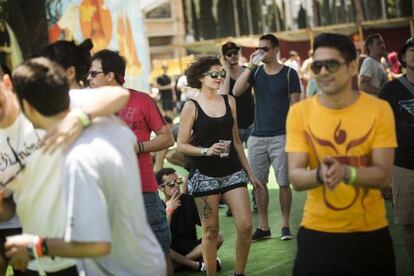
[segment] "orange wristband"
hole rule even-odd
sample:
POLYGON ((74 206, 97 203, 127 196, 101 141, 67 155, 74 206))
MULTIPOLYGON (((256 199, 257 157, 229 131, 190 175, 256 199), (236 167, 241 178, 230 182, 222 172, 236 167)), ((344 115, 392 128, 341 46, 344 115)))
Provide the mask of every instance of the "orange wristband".
POLYGON ((167 209, 166 207, 166 212, 171 215, 174 213, 175 209, 168 207, 167 209))
POLYGON ((42 248, 43 239, 40 237, 39 236, 36 242, 35 247, 36 248, 34 248, 38 257, 40 257, 44 256, 42 248))

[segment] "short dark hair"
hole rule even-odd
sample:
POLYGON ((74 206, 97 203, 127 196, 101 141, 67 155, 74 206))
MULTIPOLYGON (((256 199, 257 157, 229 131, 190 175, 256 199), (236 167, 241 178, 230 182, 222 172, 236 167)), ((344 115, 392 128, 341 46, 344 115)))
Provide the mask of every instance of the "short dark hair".
POLYGON ((7 75, 5 74, 9 75, 9 76, 12 80, 12 73, 10 69, 6 64, 2 63, 0 65, 4 75, 7 75))
POLYGON ((279 41, 278 39, 275 35, 271 34, 266 34, 262 35, 259 39, 260 40, 267 40, 271 42, 272 47, 279 47, 279 41))
POLYGON ((220 59, 216 56, 215 56, 209 55, 211 56, 202 56, 197 58, 195 62, 194 62, 186 69, 185 74, 187 77, 188 86, 194 88, 201 89, 202 85, 199 79, 203 76, 203 74, 209 71, 212 66, 217 65, 221 65, 220 59))
POLYGON ((96 53, 92 56, 92 61, 97 60, 101 61, 102 69, 105 74, 109 74, 107 73, 112 72, 114 73, 115 80, 117 83, 122 85, 124 81, 123 80, 125 75, 126 65, 126 59, 122 56, 120 55, 118 51, 113 51, 108 49, 104 49, 96 53))
POLYGON ((369 45, 370 47, 373 43, 375 39, 378 39, 382 37, 380 33, 375 33, 368 35, 365 41, 365 45, 364 46, 367 53, 369 54, 369 45))
POLYGON ((163 179, 162 181, 163 176, 171 174, 176 173, 176 170, 172 168, 164 168, 160 169, 156 174, 155 173, 157 181, 158 185, 164 184, 163 183, 163 179))
POLYGON ((87 39, 77 46, 74 41, 68 41, 60 40, 42 47, 33 57, 45 57, 57 63, 65 69, 67 69, 72 66, 76 67, 75 68, 76 74, 76 79, 79 84, 82 81, 86 83, 86 79, 85 78, 91 64, 91 56, 90 51, 93 47, 93 42, 89 39, 87 39))
POLYGON ((348 63, 356 59, 357 55, 355 46, 351 39, 347 36, 339 34, 327 33, 323 33, 315 38, 313 45, 314 53, 320 47, 324 47, 333 48, 339 51, 341 55, 346 61, 348 63))
POLYGON ((23 98, 28 101, 38 112, 44 116, 52 116, 68 109, 70 105, 69 90, 69 86, 64 69, 56 63, 46 58, 41 57, 28 60, 21 65, 17 67, 13 75, 13 85, 19 101, 22 107, 23 98))

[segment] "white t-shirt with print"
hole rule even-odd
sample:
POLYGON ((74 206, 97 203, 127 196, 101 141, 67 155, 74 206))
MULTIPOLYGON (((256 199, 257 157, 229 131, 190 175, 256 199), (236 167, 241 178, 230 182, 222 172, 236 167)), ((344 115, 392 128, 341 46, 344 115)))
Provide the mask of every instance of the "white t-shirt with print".
MULTIPOLYGON (((43 130, 35 131, 31 123, 26 118, 24 115, 20 114, 19 115, 13 124, 6 128, 0 128, 0 185, 6 192, 10 191, 7 186, 15 179, 22 170, 27 158, 40 147, 41 138, 39 137, 43 136, 43 130)), ((0 229, 20 228, 20 224, 16 215, 9 221, 0 223, 0 229)))
MULTIPOLYGON (((61 181, 61 171, 62 153, 59 149, 51 155, 46 155, 39 151, 40 143, 45 131, 35 129, 25 116, 21 113, 10 128, 0 129, 0 152, 2 158, 0 180, 4 184, 11 176, 16 178, 6 186, 6 190, 14 193, 14 199, 16 203, 16 212, 19 217, 23 232, 50 238, 63 238, 65 231, 65 218, 67 211, 63 187, 61 181), (12 145, 12 149, 16 151, 22 164, 26 167, 20 171, 20 166, 8 144, 12 145)), ((27 267, 31 270, 38 270, 38 266, 48 272, 58 271, 76 265, 76 260, 72 259, 43 257, 37 263, 32 261, 27 267)), ((80 106, 84 103, 92 100, 96 92, 92 90, 70 90, 71 105, 80 106)))

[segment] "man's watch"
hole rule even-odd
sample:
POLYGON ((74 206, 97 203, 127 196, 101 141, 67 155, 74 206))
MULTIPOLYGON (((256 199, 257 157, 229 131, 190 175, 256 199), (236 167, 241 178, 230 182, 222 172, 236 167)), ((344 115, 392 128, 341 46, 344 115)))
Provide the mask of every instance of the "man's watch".
POLYGON ((201 155, 203 156, 207 156, 208 150, 208 148, 201 148, 201 155))

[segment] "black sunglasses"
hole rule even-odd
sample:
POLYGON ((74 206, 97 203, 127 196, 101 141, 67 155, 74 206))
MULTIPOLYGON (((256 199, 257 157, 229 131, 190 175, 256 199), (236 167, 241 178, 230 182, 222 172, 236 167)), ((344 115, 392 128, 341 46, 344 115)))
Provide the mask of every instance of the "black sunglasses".
POLYGON ((176 187, 174 186, 178 186, 182 184, 183 184, 183 182, 182 178, 177 178, 177 179, 166 182, 162 184, 161 183, 161 187, 163 187, 167 186, 171 188, 176 187))
POLYGON ((25 167, 25 164, 23 164, 18 155, 11 145, 10 141, 10 137, 7 137, 7 141, 8 145, 14 156, 16 161, 19 165, 19 169, 14 173, 14 175, 5 181, 4 182, 0 182, 0 186, 3 187, 5 187, 10 183, 18 176, 20 172, 22 172, 25 167))
POLYGON ((93 78, 95 78, 98 74, 103 73, 105 72, 102 71, 89 71, 87 74, 88 77, 89 75, 93 78))
POLYGON ((232 52, 228 52, 224 55, 228 57, 234 56, 237 56, 238 55, 238 51, 230 51, 232 52))
POLYGON ((226 71, 224 70, 220 70, 222 71, 213 71, 204 73, 203 76, 209 75, 211 78, 216 79, 220 76, 221 78, 225 78, 226 76, 226 71))
POLYGON ((270 47, 257 47, 254 49, 258 50, 262 50, 266 52, 267 52, 272 48, 270 47))
POLYGON ((341 62, 335 59, 327 59, 329 60, 317 61, 312 62, 311 66, 310 67, 313 72, 315 75, 319 74, 322 69, 324 66, 329 73, 334 73, 338 71, 340 69, 341 65, 346 64, 346 62, 341 62))

